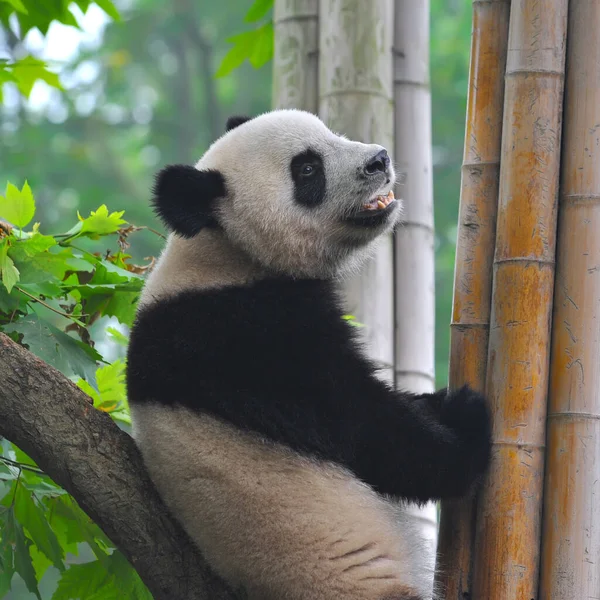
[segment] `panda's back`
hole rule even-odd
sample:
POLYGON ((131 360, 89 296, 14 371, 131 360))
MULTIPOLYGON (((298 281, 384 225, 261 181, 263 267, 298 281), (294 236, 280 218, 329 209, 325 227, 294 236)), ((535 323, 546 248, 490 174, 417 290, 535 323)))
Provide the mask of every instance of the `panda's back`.
POLYGON ((136 403, 133 407, 134 433, 158 490, 219 574, 231 583, 253 582, 254 587, 245 589, 251 600, 335 600, 427 599, 431 597, 429 565, 423 564, 426 551, 419 536, 398 505, 378 495, 340 466, 303 457, 285 448, 243 432, 213 417, 196 413, 183 407, 136 403))

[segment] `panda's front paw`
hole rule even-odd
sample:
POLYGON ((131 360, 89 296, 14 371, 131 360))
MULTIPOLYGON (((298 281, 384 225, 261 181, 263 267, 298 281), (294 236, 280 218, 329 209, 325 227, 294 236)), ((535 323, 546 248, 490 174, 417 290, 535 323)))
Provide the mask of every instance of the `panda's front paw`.
POLYGON ((441 422, 452 430, 456 435, 460 444, 464 447, 465 453, 471 463, 469 471, 474 475, 478 475, 486 469, 489 462, 491 447, 491 417, 487 399, 480 393, 466 385, 456 390, 450 391, 445 398, 441 411, 440 418, 441 422))
POLYGON ((443 388, 434 392, 415 396, 414 401, 419 408, 419 409, 433 416, 439 420, 448 392, 447 388, 443 388))

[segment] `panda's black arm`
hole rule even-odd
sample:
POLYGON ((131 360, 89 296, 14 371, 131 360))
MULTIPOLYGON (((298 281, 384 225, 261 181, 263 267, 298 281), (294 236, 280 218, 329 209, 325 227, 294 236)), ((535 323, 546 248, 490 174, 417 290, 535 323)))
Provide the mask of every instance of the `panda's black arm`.
POLYGON ((416 395, 392 391, 378 382, 373 382, 369 405, 351 417, 354 431, 353 469, 358 476, 380 492, 420 502, 429 500, 463 496, 487 467, 490 455, 490 425, 489 414, 484 397, 467 387, 448 393, 444 390, 431 394, 416 395))

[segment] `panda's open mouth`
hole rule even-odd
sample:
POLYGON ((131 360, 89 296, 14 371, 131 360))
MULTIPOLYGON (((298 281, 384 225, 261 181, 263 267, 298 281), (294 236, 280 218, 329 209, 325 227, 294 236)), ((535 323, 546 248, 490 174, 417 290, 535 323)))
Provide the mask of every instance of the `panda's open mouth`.
POLYGON ((373 198, 363 205, 364 210, 360 212, 366 212, 382 210, 388 207, 391 203, 395 201, 394 193, 391 189, 386 196, 378 195, 373 198))
POLYGON ((353 224, 363 226, 374 226, 382 224, 386 221, 388 217, 397 207, 397 203, 393 191, 390 190, 386 196, 378 195, 369 200, 367 203, 363 204, 362 209, 348 217, 347 221, 353 224))

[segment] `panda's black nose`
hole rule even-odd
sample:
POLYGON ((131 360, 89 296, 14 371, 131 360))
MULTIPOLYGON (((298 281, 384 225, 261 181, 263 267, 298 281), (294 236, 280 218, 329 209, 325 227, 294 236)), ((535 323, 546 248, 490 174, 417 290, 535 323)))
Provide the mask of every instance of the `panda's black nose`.
POLYGON ((375 175, 378 173, 387 173, 390 163, 390 159, 387 152, 384 148, 368 161, 364 168, 364 173, 367 175, 375 175))

